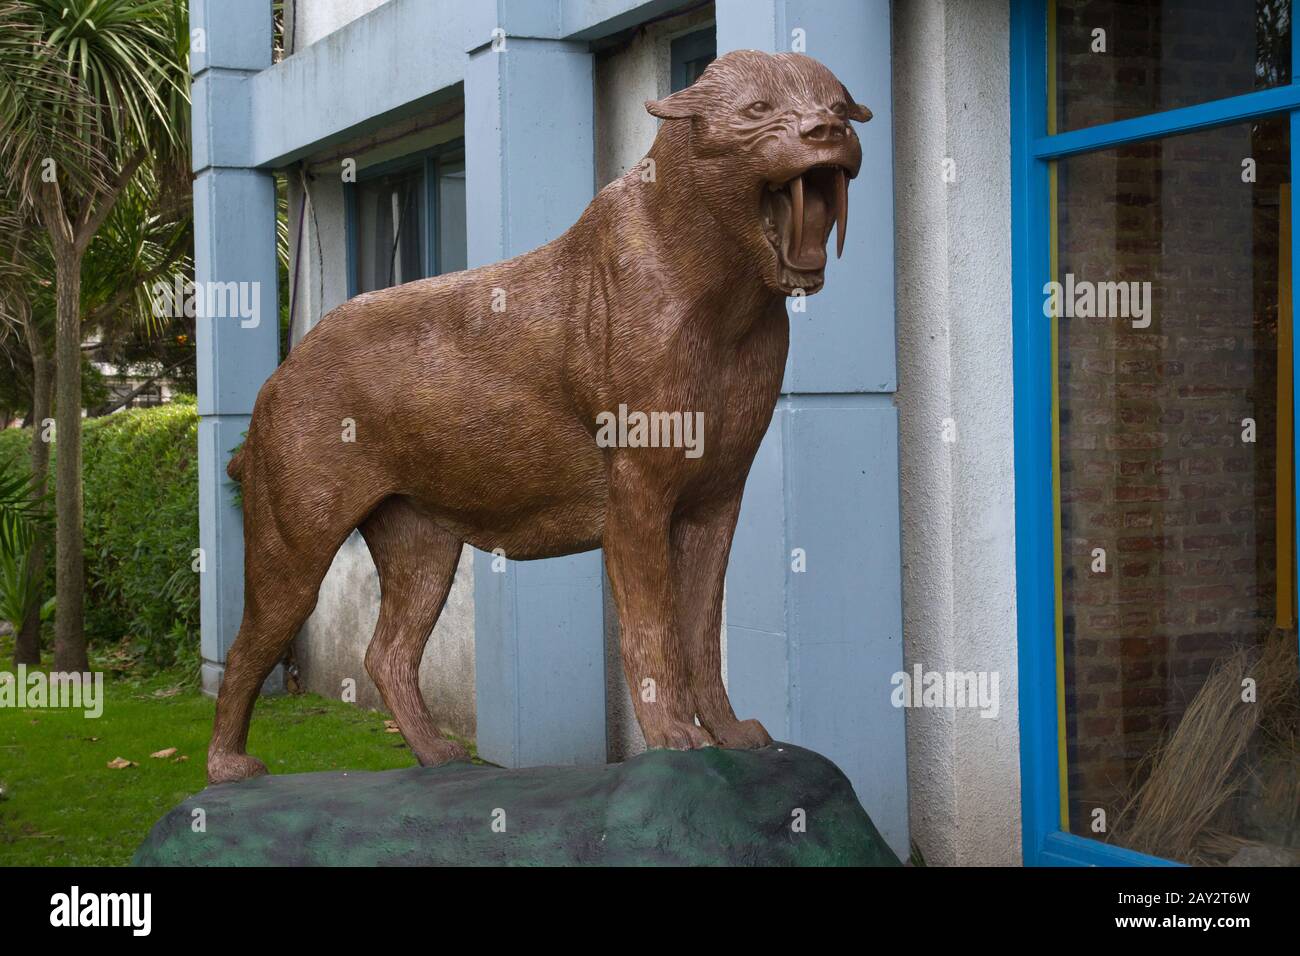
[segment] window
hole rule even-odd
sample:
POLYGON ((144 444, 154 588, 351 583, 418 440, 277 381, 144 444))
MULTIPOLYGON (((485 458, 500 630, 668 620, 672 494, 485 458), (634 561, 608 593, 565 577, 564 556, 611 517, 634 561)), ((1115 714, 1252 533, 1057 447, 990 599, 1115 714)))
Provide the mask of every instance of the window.
POLYGON ((438 239, 437 273, 441 274, 467 269, 466 182, 465 166, 462 159, 438 164, 438 191, 437 195, 438 239))
POLYGON ((423 189, 423 169, 413 169, 372 178, 357 184, 357 293, 366 292, 422 278, 425 274, 425 231, 422 223, 423 189))
POLYGON ((1055 70, 1054 97, 1060 130, 1073 129, 1206 102, 1291 83, 1290 0, 1239 0, 1229 3, 1197 3, 1179 0, 1157 3, 1146 0, 1060 0, 1055 8, 1051 34, 1055 70))
POLYGON ((1214 864, 1300 861, 1297 659, 1294 376, 1291 128, 1300 112, 1300 89, 1291 81, 1291 8, 1288 0, 1219 5, 1148 0, 1024 0, 1013 5, 1012 132, 1017 563, 1025 861, 1031 864, 1214 864))
POLYGON ((347 185, 349 296, 467 268, 464 155, 459 142, 443 148, 362 170, 356 183, 347 185))
POLYGON ((712 25, 706 29, 699 30, 671 40, 671 91, 676 92, 689 86, 702 74, 704 70, 716 57, 716 28, 712 25))

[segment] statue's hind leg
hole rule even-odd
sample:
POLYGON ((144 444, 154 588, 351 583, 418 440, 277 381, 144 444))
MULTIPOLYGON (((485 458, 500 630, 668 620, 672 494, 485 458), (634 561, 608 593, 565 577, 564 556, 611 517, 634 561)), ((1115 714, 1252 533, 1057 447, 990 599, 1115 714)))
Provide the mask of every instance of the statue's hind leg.
POLYGON ((434 524, 400 496, 385 500, 360 527, 380 575, 381 605, 376 629, 365 658, 366 667, 414 754, 423 766, 436 766, 468 755, 463 747, 440 736, 421 694, 418 682, 418 670, 425 646, 443 607, 453 581, 462 548, 462 541, 434 524))
MULTIPOLYGON (((310 497, 317 483, 297 475, 293 481, 283 481, 272 494, 270 480, 255 460, 246 467, 243 485, 245 512, 245 586, 243 618, 238 635, 229 652, 218 698, 207 767, 210 784, 239 780, 266 773, 265 764, 245 752, 252 711, 261 686, 315 606, 322 581, 338 548, 374 505, 374 498, 357 492, 349 501, 346 488, 328 510, 320 507, 319 499, 310 497)), ((357 488, 377 484, 367 479, 351 486, 357 488)))
POLYGON ((315 578, 309 596, 302 576, 289 588, 280 587, 281 593, 269 601, 262 595, 250 595, 250 588, 246 584, 245 609, 239 633, 228 654, 218 701, 207 766, 209 784, 228 782, 267 773, 266 766, 261 761, 245 753, 253 706, 262 685, 314 607, 317 589, 328 565, 328 560, 315 578))

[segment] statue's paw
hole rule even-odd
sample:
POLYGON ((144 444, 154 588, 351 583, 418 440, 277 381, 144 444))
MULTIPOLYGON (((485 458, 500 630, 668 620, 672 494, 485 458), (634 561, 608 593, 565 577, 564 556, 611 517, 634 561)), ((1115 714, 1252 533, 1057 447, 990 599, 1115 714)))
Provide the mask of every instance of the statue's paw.
POLYGON ((221 751, 209 752, 207 764, 208 783, 211 785, 238 781, 267 774, 268 770, 264 763, 256 758, 246 754, 221 751))
POLYGON ((714 728, 718 746, 729 749, 758 749, 772 744, 772 739, 761 723, 753 718, 740 721, 733 721, 723 726, 714 728))
POLYGON ((668 721, 656 727, 644 728, 647 748, 660 748, 680 750, 690 750, 716 746, 714 738, 704 729, 693 722, 679 721, 668 721))
POLYGON ((436 767, 457 760, 468 759, 469 755, 467 749, 453 741, 441 738, 436 738, 412 748, 421 766, 426 767, 436 767))

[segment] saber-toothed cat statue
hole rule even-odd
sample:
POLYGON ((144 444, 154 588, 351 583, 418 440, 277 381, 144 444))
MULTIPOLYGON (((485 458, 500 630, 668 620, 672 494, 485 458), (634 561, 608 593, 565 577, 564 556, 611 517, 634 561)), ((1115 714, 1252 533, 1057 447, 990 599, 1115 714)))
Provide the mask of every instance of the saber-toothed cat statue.
POLYGON ((788 346, 787 296, 820 290, 833 228, 842 251, 848 212, 847 184, 859 171, 862 149, 851 123, 871 118, 825 66, 804 55, 737 51, 714 60, 693 86, 646 106, 663 121, 645 162, 602 190, 567 233, 535 250, 504 262, 363 294, 332 310, 295 348, 259 392, 245 444, 228 466, 242 486, 245 539, 245 604, 240 632, 228 655, 208 759, 208 779, 215 784, 265 773, 264 764, 244 752, 258 689, 312 610, 334 553, 358 527, 378 568, 383 601, 365 664, 412 750, 425 766, 465 756, 461 747, 439 736, 417 686, 418 663, 448 593, 463 543, 525 561, 602 547, 621 625, 622 663, 648 746, 759 748, 771 740, 758 721, 737 719, 721 680, 719 640, 724 576, 746 477, 777 402, 788 346), (355 421, 355 440, 340 441, 342 420, 355 421))

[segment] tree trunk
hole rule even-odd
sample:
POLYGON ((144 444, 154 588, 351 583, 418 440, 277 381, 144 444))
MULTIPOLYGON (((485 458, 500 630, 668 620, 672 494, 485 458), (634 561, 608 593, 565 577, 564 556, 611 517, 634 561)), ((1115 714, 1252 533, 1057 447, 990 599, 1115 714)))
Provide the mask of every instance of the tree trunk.
POLYGON ((54 670, 60 672, 83 672, 89 670, 84 631, 84 584, 82 466, 81 443, 81 339, 80 291, 83 250, 75 245, 55 242, 57 291, 56 360, 56 472, 55 495, 56 525, 56 586, 54 670))
MULTIPOLYGON (((31 415, 33 432, 31 459, 31 468, 33 479, 33 496, 39 498, 47 491, 49 449, 44 422, 50 416, 52 379, 51 374, 51 359, 33 333, 31 344, 34 373, 32 411, 31 415)), ((14 665, 40 666, 40 613, 42 601, 36 600, 28 611, 16 639, 14 651, 14 665)), ((38 582, 44 579, 48 544, 43 535, 38 535, 28 554, 28 575, 38 582)))

